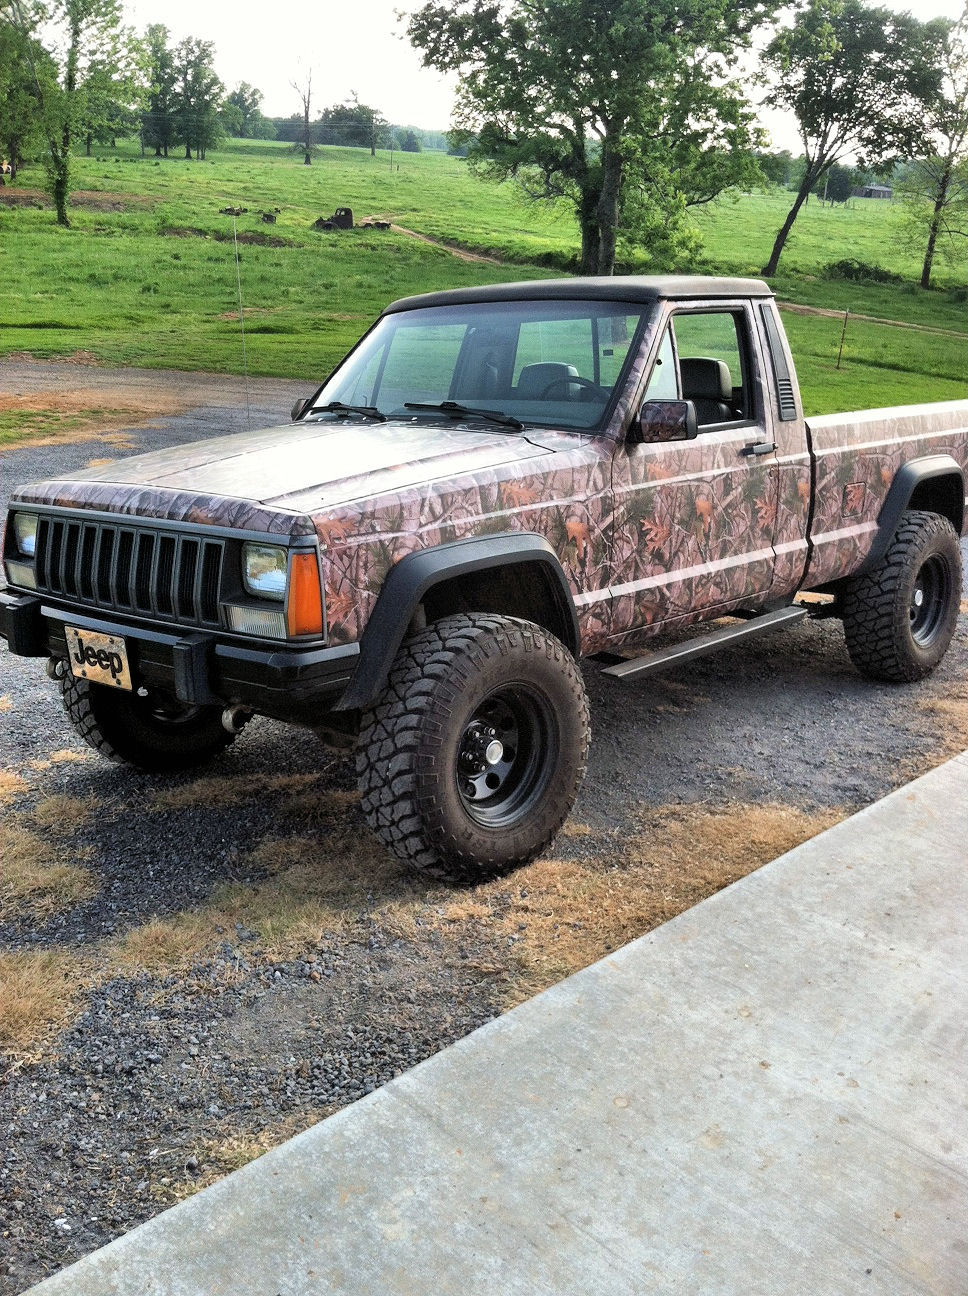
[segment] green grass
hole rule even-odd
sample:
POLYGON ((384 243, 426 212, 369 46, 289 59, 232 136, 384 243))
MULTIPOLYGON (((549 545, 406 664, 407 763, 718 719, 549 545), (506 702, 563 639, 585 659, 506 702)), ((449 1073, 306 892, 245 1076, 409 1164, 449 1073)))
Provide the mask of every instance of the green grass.
MULTIPOLYGON (((311 379, 326 374, 388 300, 410 293, 557 273, 577 253, 577 234, 569 211, 530 205, 513 186, 478 182, 460 160, 433 153, 370 157, 366 150, 327 148, 310 168, 284 144, 236 141, 205 162, 141 159, 133 142, 93 159, 78 159, 75 187, 94 196, 73 208, 71 230, 57 228, 50 207, 0 207, 0 354, 25 351, 44 358, 88 351, 103 363, 240 372, 241 358, 231 217, 218 214, 222 206, 249 208, 238 220, 249 370, 255 373, 311 379), (340 205, 352 206, 357 217, 386 214, 405 228, 499 258, 503 265, 461 260, 445 250, 393 232, 315 232, 311 222, 340 205), (259 212, 277 208, 275 224, 262 224, 259 212)), ((898 209, 888 202, 860 201, 846 209, 809 204, 799 219, 774 286, 782 299, 966 333, 965 304, 957 300, 953 276, 946 291, 921 292, 915 285, 920 251, 902 240, 898 209), (850 256, 905 275, 908 282, 892 287, 830 281, 821 274, 825 263, 850 256)), ((965 396, 966 342, 962 339, 851 321, 843 368, 835 369, 840 321, 786 315, 807 407, 812 411, 965 396)), ((718 202, 695 216, 705 247, 701 270, 758 275, 791 196, 761 194, 718 202)), ((21 176, 22 187, 41 188, 40 172, 21 176)), ((635 269, 648 269, 645 252, 635 269)))

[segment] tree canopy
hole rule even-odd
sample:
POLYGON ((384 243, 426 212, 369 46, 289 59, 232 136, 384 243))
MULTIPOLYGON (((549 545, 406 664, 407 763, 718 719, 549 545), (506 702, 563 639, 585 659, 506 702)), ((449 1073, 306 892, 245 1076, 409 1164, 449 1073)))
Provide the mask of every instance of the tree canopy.
POLYGON ((777 8, 773 0, 509 0, 429 0, 410 19, 408 33, 427 66, 460 75, 454 125, 473 164, 493 174, 519 176, 533 196, 571 201, 581 230, 581 273, 612 274, 619 233, 669 242, 688 203, 707 200, 750 171, 749 148, 759 138, 743 91, 734 75, 737 55, 749 42, 750 34, 777 8))
POLYGON ((937 96, 940 82, 939 51, 946 27, 943 21, 921 23, 908 13, 866 6, 861 0, 811 0, 797 13, 791 26, 780 31, 768 45, 763 59, 775 82, 768 101, 796 113, 807 164, 794 204, 778 234, 763 274, 774 275, 788 235, 805 200, 833 164, 849 152, 863 164, 874 165, 892 156, 912 157, 923 147, 926 112, 937 96))
POLYGON ((963 264, 968 253, 968 7, 967 3, 960 19, 949 27, 945 35, 941 59, 942 82, 940 92, 926 118, 929 147, 923 156, 915 160, 902 179, 899 192, 907 204, 908 232, 924 240, 925 250, 920 281, 923 288, 929 288, 935 259, 938 252, 963 264))

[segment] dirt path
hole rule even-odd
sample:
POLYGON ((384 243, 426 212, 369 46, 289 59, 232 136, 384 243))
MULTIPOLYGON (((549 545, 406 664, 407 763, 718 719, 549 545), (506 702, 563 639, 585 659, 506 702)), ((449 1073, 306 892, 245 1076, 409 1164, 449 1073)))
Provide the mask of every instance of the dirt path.
POLYGON ((461 261, 502 266, 510 264, 498 258, 468 251, 455 244, 428 236, 393 222, 390 214, 372 214, 360 219, 364 221, 389 221, 391 230, 431 246, 440 248, 461 261))
MULTIPOLYGON (((849 318, 854 321, 867 322, 960 339, 968 342, 968 333, 931 326, 857 313, 849 312, 849 318)), ((778 301, 778 305, 781 310, 793 314, 815 316, 841 320, 844 318, 844 311, 815 307, 797 303, 778 301)))

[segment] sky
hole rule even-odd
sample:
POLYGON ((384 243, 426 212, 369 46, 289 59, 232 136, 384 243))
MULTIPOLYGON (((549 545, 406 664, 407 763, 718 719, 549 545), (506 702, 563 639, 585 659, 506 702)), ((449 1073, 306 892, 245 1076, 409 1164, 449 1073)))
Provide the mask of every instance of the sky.
MULTIPOLYGON (((262 109, 267 116, 290 116, 299 109, 299 100, 290 82, 304 83, 312 72, 313 114, 356 93, 361 101, 376 107, 394 124, 446 129, 449 124, 454 82, 424 68, 404 35, 405 25, 397 19, 397 12, 408 7, 407 0, 276 0, 268 5, 240 5, 237 0, 124 0, 125 19, 141 33, 150 22, 166 24, 175 41, 189 35, 214 42, 218 74, 229 89, 246 80, 264 93, 262 109)), ((909 0, 909 4, 886 1, 887 7, 912 11, 921 20, 942 16, 957 18, 965 0, 909 0)), ((766 122, 775 146, 797 149, 796 134, 788 118, 773 113, 766 122)))

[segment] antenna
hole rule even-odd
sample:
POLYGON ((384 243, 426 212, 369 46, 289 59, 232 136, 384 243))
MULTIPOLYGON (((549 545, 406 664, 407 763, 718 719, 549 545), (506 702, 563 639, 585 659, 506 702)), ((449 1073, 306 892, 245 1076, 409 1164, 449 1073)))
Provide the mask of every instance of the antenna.
POLYGON ((251 431, 251 422, 244 325, 244 318, 239 254, 237 232, 237 219, 233 215, 233 240, 234 244, 241 339, 246 407, 246 421, 247 431, 251 431))

